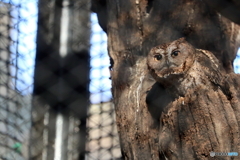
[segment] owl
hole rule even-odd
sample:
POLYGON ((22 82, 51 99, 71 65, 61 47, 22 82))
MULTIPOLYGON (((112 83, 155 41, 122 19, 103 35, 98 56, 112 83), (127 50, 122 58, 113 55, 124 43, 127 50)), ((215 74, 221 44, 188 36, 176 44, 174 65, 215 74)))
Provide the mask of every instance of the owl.
POLYGON ((189 43, 183 38, 174 41, 170 43, 161 45, 153 48, 148 55, 147 60, 148 67, 151 74, 155 80, 164 86, 168 89, 177 91, 176 96, 183 96, 188 90, 192 90, 201 87, 205 87, 208 85, 212 86, 211 82, 216 85, 213 87, 224 85, 222 81, 223 79, 221 73, 224 71, 218 60, 211 52, 204 50, 196 49, 189 43))
MULTIPOLYGON (((178 39, 178 40, 152 48, 149 53, 147 59, 147 63, 149 71, 157 83, 161 85, 161 89, 170 94, 173 98, 167 102, 162 102, 166 98, 159 98, 158 105, 165 105, 160 117, 159 145, 161 157, 165 157, 165 159, 210 159, 210 152, 227 151, 234 150, 239 151, 240 145, 238 140, 240 139, 239 131, 240 121, 239 97, 237 91, 232 84, 231 76, 225 73, 223 68, 216 57, 211 52, 204 50, 195 48, 183 38, 178 39)), ((163 97, 166 95, 153 95, 163 97)), ((157 92, 161 94, 166 92, 157 92)), ((151 95, 154 93, 150 91, 151 95)))

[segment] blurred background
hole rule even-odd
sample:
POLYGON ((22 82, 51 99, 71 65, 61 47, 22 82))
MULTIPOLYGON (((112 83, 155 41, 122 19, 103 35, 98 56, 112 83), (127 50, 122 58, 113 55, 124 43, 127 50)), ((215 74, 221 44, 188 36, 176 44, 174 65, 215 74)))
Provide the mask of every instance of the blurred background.
MULTIPOLYGON (((38 2, 38 0, 2 0, 0 3, 0 160, 25 160, 29 159, 56 160, 96 159, 100 160, 121 159, 121 155, 119 141, 115 123, 115 115, 111 92, 111 83, 109 70, 110 62, 107 51, 107 37, 98 24, 97 15, 90 11, 90 0, 51 0, 42 0, 38 2)), ((239 51, 234 64, 235 73, 240 73, 240 53, 239 51)))
MULTIPOLYGON (((76 159, 80 155, 81 159, 116 159, 121 157, 119 142, 115 122, 115 118, 112 101, 110 76, 109 69, 109 58, 107 52, 107 39, 106 35, 98 25, 96 14, 91 13, 89 1, 84 0, 79 4, 73 4, 75 1, 63 1, 61 15, 59 15, 62 27, 57 34, 61 35, 59 39, 63 46, 64 46, 64 32, 74 32, 65 25, 71 23, 69 19, 72 10, 79 11, 78 20, 76 23, 74 30, 83 30, 76 38, 76 42, 70 42, 83 47, 78 49, 81 53, 82 48, 90 54, 90 58, 84 58, 89 67, 88 80, 85 85, 88 86, 88 104, 80 105, 77 110, 84 113, 79 115, 66 111, 69 109, 64 109, 63 113, 68 112, 68 115, 58 114, 60 109, 51 110, 51 107, 41 106, 32 102, 34 96, 42 95, 39 93, 34 94, 33 78, 34 72, 35 61, 42 61, 41 58, 36 59, 36 38, 44 34, 50 35, 46 32, 41 34, 37 33, 38 23, 38 14, 39 10, 43 11, 44 8, 38 9, 38 0, 4 0, 0 2, 0 160, 54 159, 55 160, 76 159), (84 149, 78 143, 83 143, 84 149), (83 137, 88 137, 83 140, 79 140, 83 137)), ((58 10, 58 6, 53 2, 42 1, 40 7, 46 5, 53 10, 58 10)), ((46 13, 50 10, 46 10, 41 16, 50 15, 46 19, 47 23, 54 18, 54 13, 46 13)), ((76 78, 81 80, 82 73, 80 68, 78 73, 80 77, 76 78)), ((76 68, 81 67, 81 62, 80 60, 76 68)), ((49 42, 49 47, 55 42, 49 42)), ((41 27, 46 24, 43 21, 41 27)), ((41 37, 37 40, 41 43, 41 37)), ((57 30, 53 25, 53 30, 57 30)), ((62 51, 65 55, 63 47, 62 51)), ((38 51, 38 55, 42 51, 38 51)), ((51 62, 56 64, 56 61, 51 62)), ((67 39, 65 34, 65 41, 67 39)))

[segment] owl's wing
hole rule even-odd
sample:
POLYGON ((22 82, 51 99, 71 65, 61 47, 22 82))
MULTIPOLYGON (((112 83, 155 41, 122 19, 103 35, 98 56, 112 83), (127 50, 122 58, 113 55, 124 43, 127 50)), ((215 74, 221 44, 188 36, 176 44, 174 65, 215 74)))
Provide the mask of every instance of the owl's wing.
POLYGON ((197 61, 201 64, 203 71, 207 77, 210 81, 217 85, 220 85, 222 80, 222 76, 221 71, 223 70, 217 58, 210 52, 206 50, 198 49, 197 50, 197 61))
POLYGON ((210 51, 199 49, 197 49, 197 61, 201 64, 202 68, 202 70, 207 77, 212 83, 215 86, 221 89, 227 97, 231 96, 230 90, 229 89, 229 85, 227 81, 226 80, 227 78, 221 73, 225 73, 225 71, 219 61, 210 51))

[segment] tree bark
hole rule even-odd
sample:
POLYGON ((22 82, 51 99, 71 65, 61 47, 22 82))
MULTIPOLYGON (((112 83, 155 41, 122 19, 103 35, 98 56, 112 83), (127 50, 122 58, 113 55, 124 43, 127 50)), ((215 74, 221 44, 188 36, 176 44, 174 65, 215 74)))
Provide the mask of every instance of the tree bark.
POLYGON ((230 0, 232 1, 226 0, 215 0, 207 1, 209 0, 204 0, 209 6, 216 10, 224 16, 236 23, 239 24, 240 24, 240 2, 237 0, 230 0))
MULTIPOLYGON (((187 0, 182 1, 178 0, 167 1, 161 0, 128 0, 124 1, 114 0, 109 0, 104 6, 100 6, 96 12, 101 11, 97 18, 102 22, 101 26, 105 27, 108 35, 108 50, 113 63, 111 71, 112 83, 112 91, 114 98, 117 124, 120 138, 122 153, 124 159, 165 159, 159 149, 159 119, 163 108, 159 108, 159 104, 167 104, 173 100, 159 84, 152 85, 156 82, 148 73, 146 62, 146 57, 150 49, 155 46, 175 40, 184 36, 194 47, 212 51, 223 65, 224 69, 223 74, 230 73, 232 74, 233 70, 232 63, 236 55, 239 44, 239 26, 235 24, 207 6, 203 1, 187 0), (107 17, 105 21, 101 20, 107 17), (102 11, 105 7, 105 12, 102 11)), ((97 5, 100 0, 92 0, 93 4, 97 5)), ((173 121, 172 127, 176 127, 177 121, 173 121)), ((238 113, 230 113, 240 118, 238 113)))

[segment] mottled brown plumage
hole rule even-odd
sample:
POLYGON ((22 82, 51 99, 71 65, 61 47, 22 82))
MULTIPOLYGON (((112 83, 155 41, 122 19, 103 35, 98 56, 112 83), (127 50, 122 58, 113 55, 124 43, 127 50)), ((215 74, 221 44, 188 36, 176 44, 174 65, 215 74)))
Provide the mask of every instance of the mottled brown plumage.
POLYGON ((178 96, 182 96, 191 90, 201 87, 210 86, 214 83, 213 87, 224 85, 222 84, 223 76, 220 74, 223 70, 217 59, 211 52, 204 50, 199 49, 195 49, 192 45, 186 42, 184 38, 181 38, 168 44, 164 44, 153 48, 150 52, 148 56, 148 67, 152 75, 157 81, 163 85, 168 89, 178 91, 178 96))
MULTIPOLYGON (((200 49, 196 49, 182 38, 169 43, 152 48, 147 59, 148 68, 151 74, 157 82, 161 84, 166 91, 172 95, 173 99, 172 101, 161 107, 163 110, 160 120, 160 129, 159 142, 161 155, 169 159, 209 159, 209 152, 213 151, 217 152, 222 151, 239 151, 240 147, 240 142, 239 129, 240 123, 239 118, 240 114, 239 106, 240 102, 233 84, 234 79, 231 79, 232 75, 227 75, 216 57, 211 52, 200 49)), ((164 103, 159 102, 159 106, 164 103)))

